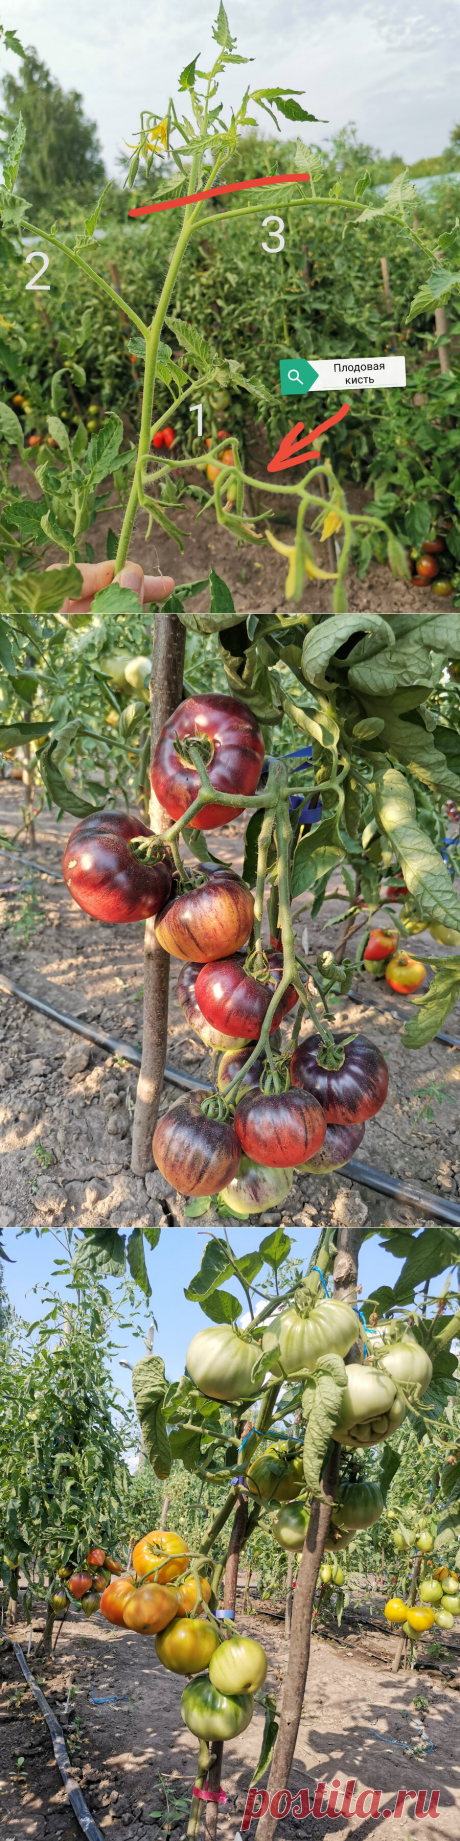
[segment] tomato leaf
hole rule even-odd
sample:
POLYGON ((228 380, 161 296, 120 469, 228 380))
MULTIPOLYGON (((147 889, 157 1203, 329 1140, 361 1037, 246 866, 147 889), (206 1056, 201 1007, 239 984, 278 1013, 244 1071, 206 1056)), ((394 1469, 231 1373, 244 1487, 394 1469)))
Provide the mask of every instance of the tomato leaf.
POLYGON ((127 1246, 127 1256, 129 1269, 133 1278, 148 1300, 151 1295, 151 1288, 148 1277, 145 1258, 142 1229, 138 1227, 133 1229, 128 1239, 127 1246))
POLYGON ((39 764, 42 780, 51 799, 61 811, 66 811, 77 817, 83 817, 103 809, 103 802, 99 808, 84 799, 73 790, 54 762, 54 752, 58 745, 58 740, 50 742, 47 747, 42 750, 39 756, 39 764))
POLYGON ((148 1459, 160 1479, 166 1478, 169 1474, 171 1466, 171 1453, 170 1444, 162 1411, 162 1406, 166 1389, 164 1363, 161 1358, 151 1355, 140 1359, 133 1369, 132 1381, 134 1398, 148 1459))
MULTIPOLYGON (((394 768, 375 774, 374 811, 380 831, 390 839, 400 864, 406 885, 416 900, 424 917, 437 922, 460 929, 460 903, 453 887, 447 867, 429 836, 417 823, 415 799, 411 788, 404 775, 394 768)), ((432 739, 425 734, 425 741, 432 739)))
POLYGON ((267 1694, 264 1698, 265 1710, 265 1717, 260 1756, 251 1780, 251 1787, 255 1787, 270 1765, 277 1736, 279 1723, 276 1717, 276 1700, 267 1694))
POLYGON ((208 1295, 205 1300, 200 1299, 200 1306, 206 1316, 216 1323, 233 1323, 241 1315, 242 1307, 241 1301, 227 1291, 217 1290, 208 1295))
POLYGON ((38 574, 30 571, 19 580, 13 581, 10 592, 13 607, 21 611, 28 611, 32 613, 50 613, 59 611, 63 601, 67 597, 78 599, 82 591, 82 579, 81 572, 73 563, 65 567, 57 567, 38 574))
POLYGON ((259 1244, 259 1252, 263 1263, 267 1263, 276 1271, 281 1262, 288 1257, 292 1242, 282 1228, 277 1228, 259 1244))
POLYGON ((103 614, 108 613, 119 615, 130 613, 140 616, 140 607, 139 598, 136 592, 126 587, 122 587, 118 582, 113 582, 105 588, 99 591, 94 595, 91 606, 91 611, 103 614))
POLYGON ((355 632, 362 631, 380 636, 383 642, 391 645, 393 636, 391 626, 378 615, 345 613, 336 615, 323 622, 308 634, 304 642, 302 652, 302 669, 305 681, 321 688, 327 688, 326 670, 331 660, 337 652, 355 632))
POLYGON ((263 810, 256 810, 252 815, 246 828, 245 841, 245 851, 242 874, 244 880, 251 888, 255 885, 257 873, 258 840, 263 820, 263 810))
POLYGON ((394 1303, 403 1304, 412 1302, 416 1288, 440 1273, 460 1259, 460 1235, 453 1230, 446 1233, 445 1229, 438 1226, 426 1228, 414 1238, 408 1255, 394 1287, 393 1296, 394 1303))
POLYGON ((190 1472, 194 1471, 199 1462, 201 1453, 201 1433, 198 1429, 196 1434, 192 1434, 187 1427, 177 1427, 169 1435, 172 1462, 182 1461, 186 1470, 190 1472))
POLYGON ((93 484, 101 483, 107 475, 111 473, 116 462, 123 436, 123 423, 119 416, 112 412, 105 420, 100 431, 92 436, 81 464, 86 474, 90 475, 93 484))
POLYGON ((42 739, 49 734, 50 722, 27 723, 19 721, 11 724, 0 724, 0 751, 6 751, 19 746, 29 739, 42 739))
POLYGON ((205 1299, 213 1293, 216 1287, 228 1279, 232 1274, 233 1268, 228 1258, 228 1251, 225 1241, 214 1236, 205 1247, 199 1271, 190 1282, 188 1288, 184 1288, 184 1295, 188 1300, 203 1303, 205 1299))
POLYGON ((99 1276, 122 1276, 125 1271, 125 1240, 116 1229, 104 1228, 106 1229, 84 1229, 85 1238, 78 1244, 72 1260, 72 1269, 75 1273, 83 1269, 99 1276))
POLYGON ((401 1040, 408 1048, 419 1049, 432 1040, 455 1004, 460 993, 460 956, 455 959, 429 960, 435 967, 433 980, 428 991, 423 997, 414 1001, 413 1013, 406 1023, 401 1040))
POLYGON ((0 436, 10 444, 16 446, 22 452, 24 445, 24 438, 22 425, 14 411, 6 404, 0 401, 0 436))
POLYGON ((345 848, 340 835, 337 816, 323 818, 306 836, 300 839, 294 854, 292 874, 292 898, 328 878, 341 861, 345 854, 345 848))
POLYGON ((321 1478, 330 1443, 331 1435, 339 1417, 343 1394, 347 1385, 347 1372, 343 1360, 337 1355, 331 1354, 318 1361, 314 1373, 304 1391, 302 1402, 302 1410, 307 1420, 304 1443, 303 1458, 304 1473, 307 1485, 315 1497, 321 1495, 321 1478))
POLYGON ((401 1463, 401 1454, 394 1450, 392 1446, 388 1443, 385 1447, 382 1457, 377 1479, 385 1504, 388 1491, 401 1463))

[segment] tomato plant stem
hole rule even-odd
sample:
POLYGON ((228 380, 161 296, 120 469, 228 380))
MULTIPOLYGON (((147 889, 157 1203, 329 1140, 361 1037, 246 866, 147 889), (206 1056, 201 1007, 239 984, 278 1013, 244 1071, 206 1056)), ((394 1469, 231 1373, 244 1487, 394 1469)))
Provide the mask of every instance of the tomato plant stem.
MULTIPOLYGON (((408 1602, 409 1606, 413 1606, 416 1598, 418 1586, 418 1581, 422 1563, 423 1555, 420 1553, 417 1557, 414 1566, 408 1602)), ((404 1636, 399 1637, 392 1666, 392 1673, 396 1674, 399 1670, 402 1658, 407 1648, 408 1637, 404 1636)))
MULTIPOLYGON (((169 978, 169 957, 160 944, 155 933, 154 919, 146 920, 144 947, 144 984, 142 1061, 138 1084, 134 1117, 131 1166, 135 1174, 143 1176, 153 1166, 152 1139, 158 1114, 166 1058, 169 978)), ((185 628, 176 614, 160 612, 155 617, 151 688, 151 759, 161 730, 181 699, 185 648, 185 628)), ((168 819, 152 795, 150 813, 151 828, 161 835, 168 819)))
MULTIPOLYGON (((206 1780, 209 1764, 210 1748, 207 1740, 203 1739, 199 1741, 199 1752, 197 1774, 195 1780, 194 1789, 203 1789, 206 1780)), ((202 1803, 200 1798, 192 1794, 187 1831, 187 1841, 194 1841, 198 1832, 202 1810, 202 1803)))
MULTIPOLYGON (((309 1524, 300 1562, 293 1609, 288 1669, 285 1677, 280 1720, 268 1785, 269 1799, 287 1787, 296 1744, 304 1697, 310 1652, 311 1622, 317 1578, 332 1512, 332 1502, 315 1499, 312 1505, 309 1524)), ((324 1473, 324 1491, 333 1499, 337 1487, 341 1448, 335 1444, 324 1473)), ((258 1841, 272 1841, 278 1820, 269 1811, 258 1824, 258 1841)))

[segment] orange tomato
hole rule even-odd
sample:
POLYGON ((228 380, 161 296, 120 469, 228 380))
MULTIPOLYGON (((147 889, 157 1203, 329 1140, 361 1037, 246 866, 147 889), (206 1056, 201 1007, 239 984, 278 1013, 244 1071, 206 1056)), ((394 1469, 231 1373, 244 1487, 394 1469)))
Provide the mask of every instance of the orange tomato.
POLYGON ((416 565, 416 572, 418 576, 426 582, 431 581, 436 575, 438 571, 438 565, 432 556, 421 555, 418 559, 416 565))
POLYGON ((445 1565, 441 1566, 434 1571, 434 1578, 442 1582, 444 1578, 449 1577, 449 1568, 445 1565))
POLYGON ((92 1547, 86 1555, 85 1564, 86 1566, 97 1567, 104 1565, 105 1561, 105 1551, 100 1547, 92 1547))
POLYGON ((434 1620, 434 1610, 427 1606, 413 1606, 407 1607, 406 1614, 406 1620, 412 1629, 418 1632, 423 1632, 431 1627, 434 1620))
POLYGON ((221 467, 213 463, 209 463, 206 469, 206 476, 212 484, 218 478, 222 470, 221 467))
POLYGON ((123 1613, 125 1605, 133 1593, 133 1582, 131 1578, 125 1576, 112 1580, 103 1593, 100 1602, 100 1609, 105 1618, 111 1623, 119 1626, 123 1626, 123 1613))
POLYGON ((413 956, 403 951, 398 951, 389 961, 385 969, 385 979, 392 989, 403 994, 407 994, 418 989, 424 981, 426 970, 424 963, 418 960, 413 956))
MULTIPOLYGON (((188 1574, 182 1584, 177 1588, 178 1592, 178 1597, 179 1611, 184 1614, 198 1612, 195 1581, 192 1574, 188 1574)), ((210 1603, 211 1591, 211 1585, 207 1578, 200 1575, 200 1585, 203 1596, 206 1603, 210 1603)))
POLYGON ((150 1532, 137 1543, 133 1550, 132 1563, 137 1575, 142 1577, 151 1573, 154 1584, 165 1584, 179 1576, 185 1569, 188 1558, 188 1549, 182 1537, 174 1532, 161 1529, 150 1532), (159 1565, 160 1555, 170 1556, 163 1565, 159 1565))
POLYGON ((123 1622, 129 1628, 143 1634, 155 1634, 165 1628, 176 1615, 178 1607, 178 1593, 172 1586, 164 1586, 147 1583, 133 1589, 124 1607, 123 1622))
POLYGON ((385 1606, 384 1613, 387 1620, 391 1623, 401 1623, 406 1620, 407 1612, 407 1607, 404 1602, 400 1597, 396 1596, 389 1600, 385 1606))
POLYGON ((80 1599, 92 1588, 92 1580, 91 1575, 87 1572, 76 1572, 69 1578, 68 1585, 69 1592, 76 1599, 80 1599))

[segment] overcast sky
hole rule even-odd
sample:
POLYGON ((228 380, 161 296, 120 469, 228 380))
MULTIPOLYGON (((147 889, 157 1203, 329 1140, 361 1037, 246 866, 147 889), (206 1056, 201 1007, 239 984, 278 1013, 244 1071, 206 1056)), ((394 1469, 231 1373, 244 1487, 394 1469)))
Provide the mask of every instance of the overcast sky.
MULTIPOLYGON (((394 0, 322 0, 259 0, 250 12, 246 0, 228 0, 230 28, 237 37, 239 52, 253 59, 252 69, 231 68, 223 89, 226 103, 238 101, 249 78, 252 87, 279 84, 304 90, 305 106, 330 124, 310 131, 320 141, 354 120, 360 138, 373 144, 387 155, 396 150, 408 163, 443 150, 452 127, 459 118, 460 0, 409 0, 407 9, 394 0)), ((138 0, 132 7, 123 0, 106 0, 100 6, 85 0, 16 0, 4 17, 5 27, 15 27, 24 45, 33 44, 64 88, 81 90, 88 115, 97 121, 109 173, 116 172, 116 157, 124 139, 133 140, 142 107, 163 111, 182 67, 199 51, 208 69, 212 55, 211 25, 217 10, 217 0, 138 0)), ((13 55, 0 52, 0 71, 19 66, 13 55)), ((269 119, 260 115, 265 132, 270 133, 269 119)))

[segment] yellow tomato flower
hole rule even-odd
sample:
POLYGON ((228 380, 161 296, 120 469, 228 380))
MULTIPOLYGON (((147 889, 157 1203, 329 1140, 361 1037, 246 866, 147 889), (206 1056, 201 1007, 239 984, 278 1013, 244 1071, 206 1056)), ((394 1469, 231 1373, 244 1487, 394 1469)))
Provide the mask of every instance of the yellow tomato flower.
MULTIPOLYGON (((275 538, 268 528, 266 534, 268 541, 275 550, 289 559, 289 568, 285 586, 285 595, 286 599, 292 598, 294 593, 296 572, 296 561, 295 546, 285 544, 275 538)), ((337 579, 336 574, 329 572, 325 572, 316 565, 311 556, 307 553, 304 560, 305 572, 309 579, 323 581, 337 579)))
POLYGON ((321 542, 323 542, 329 537, 342 528, 343 522, 343 518, 341 512, 337 509, 332 508, 327 513, 324 522, 321 535, 321 542))

